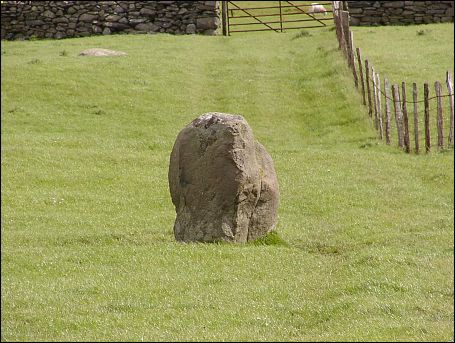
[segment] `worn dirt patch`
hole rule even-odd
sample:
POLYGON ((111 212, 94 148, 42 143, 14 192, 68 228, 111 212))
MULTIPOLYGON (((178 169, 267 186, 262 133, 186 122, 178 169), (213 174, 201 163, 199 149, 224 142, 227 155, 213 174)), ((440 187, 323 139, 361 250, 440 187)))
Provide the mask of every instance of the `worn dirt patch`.
POLYGON ((105 49, 101 48, 93 48, 82 51, 79 55, 82 56, 95 56, 99 57, 106 56, 119 56, 128 55, 124 52, 118 51, 105 49))

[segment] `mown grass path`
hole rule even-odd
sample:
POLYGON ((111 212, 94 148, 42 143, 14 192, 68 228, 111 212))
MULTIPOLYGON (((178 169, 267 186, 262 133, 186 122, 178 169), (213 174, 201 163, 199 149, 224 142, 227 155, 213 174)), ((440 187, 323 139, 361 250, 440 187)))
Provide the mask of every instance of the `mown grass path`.
POLYGON ((98 37, 57 41, 2 42, 1 153, 1 178, 2 340, 237 340, 283 341, 294 340, 453 340, 453 173, 453 150, 425 155, 407 155, 378 141, 336 45, 333 31, 313 31, 311 36, 293 39, 294 35, 270 33, 228 37, 213 37, 153 35, 98 37), (250 245, 176 244, 172 232, 174 214, 167 186, 168 158, 178 131, 198 115, 211 111, 243 114, 274 160, 281 191, 278 231, 287 245, 250 245), (128 52, 127 57, 91 58, 76 56, 81 51, 94 46, 128 52))

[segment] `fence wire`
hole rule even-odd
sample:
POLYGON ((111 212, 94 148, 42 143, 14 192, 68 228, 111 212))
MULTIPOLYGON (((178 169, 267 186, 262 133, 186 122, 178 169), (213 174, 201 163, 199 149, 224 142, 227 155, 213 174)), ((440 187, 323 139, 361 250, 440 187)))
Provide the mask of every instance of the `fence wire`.
MULTIPOLYGON (((448 85, 449 93, 432 96, 422 100, 401 100, 401 87, 397 84, 390 84, 390 91, 396 85, 398 92, 398 98, 388 95, 381 88, 381 83, 377 84, 371 72, 372 66, 365 67, 368 61, 364 59, 365 73, 361 63, 360 49, 355 49, 352 39, 353 34, 349 29, 349 21, 347 11, 341 11, 341 2, 334 0, 334 18, 339 46, 347 60, 348 67, 352 70, 357 89, 362 88, 362 102, 368 109, 369 116, 372 120, 380 138, 386 139, 386 126, 389 128, 388 136, 391 144, 400 144, 400 140, 405 138, 406 129, 409 136, 409 151, 417 151, 416 138, 419 151, 427 150, 426 142, 429 141, 428 151, 433 144, 439 148, 453 147, 454 135, 454 128, 453 99, 448 105, 445 101, 442 106, 436 105, 439 113, 431 118, 428 127, 425 123, 427 118, 425 114, 434 111, 434 104, 432 100, 455 96, 448 85), (409 106, 406 111, 408 124, 405 128, 403 108, 405 104, 420 104, 427 102, 429 106, 414 113, 414 106, 409 106), (390 120, 387 124, 387 113, 385 104, 389 101, 389 110, 390 120), (395 103, 399 104, 400 116, 395 107, 395 103), (381 101, 382 97, 386 98, 385 103, 381 101), (381 108, 376 108, 379 101, 381 108), (449 115, 442 115, 448 111, 449 115), (441 110, 442 119, 440 116, 439 110, 441 110), (357 62, 355 52, 357 50, 357 62), (357 75, 361 72, 363 76, 357 75), (368 83, 366 76, 368 74, 368 83)), ((453 86, 451 76, 447 71, 447 82, 453 86)), ((401 147, 405 149, 405 141, 401 147)), ((379 74, 375 71, 374 75, 379 74)))

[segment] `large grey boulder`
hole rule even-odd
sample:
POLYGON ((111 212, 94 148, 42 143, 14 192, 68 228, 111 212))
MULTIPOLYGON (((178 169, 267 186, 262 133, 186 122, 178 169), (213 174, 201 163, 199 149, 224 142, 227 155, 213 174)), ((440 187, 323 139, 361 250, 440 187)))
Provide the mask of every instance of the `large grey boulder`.
POLYGON ((175 240, 187 242, 193 241, 206 242, 221 241, 244 242, 256 239, 273 230, 276 224, 279 199, 278 183, 272 159, 263 146, 255 140, 251 128, 242 116, 213 112, 200 116, 187 125, 178 135, 171 154, 168 177, 171 196, 176 210, 176 218, 174 226, 175 240))

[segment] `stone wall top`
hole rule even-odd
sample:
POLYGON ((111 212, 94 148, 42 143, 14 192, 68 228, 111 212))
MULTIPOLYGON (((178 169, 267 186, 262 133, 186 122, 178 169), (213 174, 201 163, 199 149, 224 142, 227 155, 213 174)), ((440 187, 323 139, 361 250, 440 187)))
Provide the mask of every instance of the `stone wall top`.
POLYGON ((220 23, 219 14, 219 5, 217 1, 3 1, 1 7, 1 39, 55 38, 78 37, 102 34, 106 35, 116 33, 156 33, 160 32, 175 34, 201 34, 214 35, 220 23))
POLYGON ((395 25, 418 24, 429 23, 450 22, 454 21, 454 1, 348 1, 348 8, 350 15, 350 24, 355 26, 388 25, 395 25))

